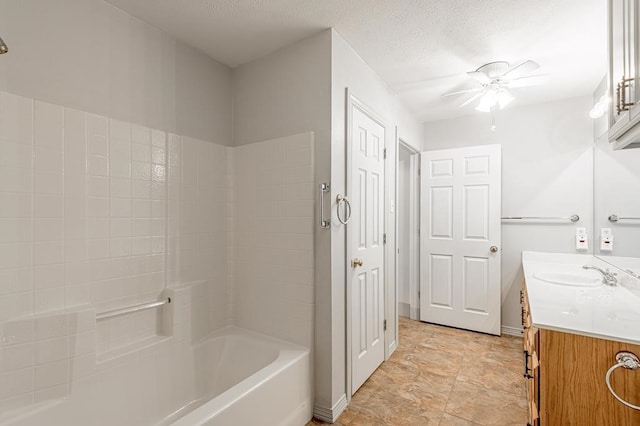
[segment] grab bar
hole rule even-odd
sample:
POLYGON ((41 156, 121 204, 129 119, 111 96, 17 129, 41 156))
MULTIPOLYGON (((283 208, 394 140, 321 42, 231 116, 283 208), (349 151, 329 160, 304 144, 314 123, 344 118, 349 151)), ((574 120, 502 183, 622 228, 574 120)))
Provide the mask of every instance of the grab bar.
POLYGON ((141 303, 130 306, 102 312, 96 314, 96 320, 101 320, 105 319, 119 316, 132 313, 165 305, 171 303, 171 298, 168 297, 165 299, 148 302, 141 303))
POLYGON ((324 193, 330 191, 330 185, 327 183, 321 183, 320 186, 320 227, 324 229, 330 228, 331 223, 330 219, 324 219, 324 193))
POLYGON ((621 217, 614 214, 613 214, 608 217, 609 222, 614 222, 614 223, 619 221, 620 220, 640 220, 640 217, 621 217))
POLYGON ((572 215, 568 217, 522 217, 518 216, 508 217, 501 217, 502 220, 568 220, 572 222, 578 222, 580 219, 579 215, 572 215))

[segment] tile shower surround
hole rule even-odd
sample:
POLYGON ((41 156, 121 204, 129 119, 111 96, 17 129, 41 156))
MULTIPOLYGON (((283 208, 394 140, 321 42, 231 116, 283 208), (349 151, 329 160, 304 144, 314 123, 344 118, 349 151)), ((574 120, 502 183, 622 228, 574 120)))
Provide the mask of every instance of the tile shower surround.
POLYGON ((0 92, 0 414, 10 409, 66 395, 78 384, 85 386, 106 370, 113 374, 138 361, 138 346, 155 359, 177 357, 188 343, 194 342, 217 328, 233 323, 310 347, 313 316, 313 134, 305 134, 234 148, 159 131, 48 103, 0 92), (175 292, 170 324, 161 325, 159 309, 95 322, 95 312, 158 298, 165 288, 175 292))

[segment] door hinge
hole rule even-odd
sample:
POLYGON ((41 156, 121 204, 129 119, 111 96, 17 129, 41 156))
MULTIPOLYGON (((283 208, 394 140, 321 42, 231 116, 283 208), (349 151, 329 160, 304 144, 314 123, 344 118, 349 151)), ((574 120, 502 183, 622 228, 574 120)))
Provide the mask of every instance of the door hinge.
POLYGON ((421 176, 421 170, 419 167, 418 172, 418 176, 421 176))
POLYGON ((386 331, 387 329, 387 322, 386 318, 383 322, 383 331, 386 331))
POLYGON ((387 157, 387 150, 385 147, 383 150, 383 158, 386 159, 387 157))
POLYGON ((383 235, 383 244, 386 244, 387 242, 387 235, 385 232, 383 235))

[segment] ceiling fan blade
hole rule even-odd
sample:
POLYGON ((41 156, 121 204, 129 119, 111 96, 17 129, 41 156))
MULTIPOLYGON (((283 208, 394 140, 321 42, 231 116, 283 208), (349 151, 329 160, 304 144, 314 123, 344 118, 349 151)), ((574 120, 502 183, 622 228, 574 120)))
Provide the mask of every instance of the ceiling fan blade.
POLYGON ((475 71, 471 72, 467 72, 468 75, 478 81, 482 84, 487 84, 491 82, 491 79, 484 72, 478 71, 475 71))
POLYGON ((502 78, 507 80, 511 80, 523 77, 539 68, 540 66, 538 63, 532 60, 527 60, 505 72, 502 77, 502 78))
POLYGON ((524 87, 537 86, 545 84, 548 80, 549 76, 548 74, 539 74, 535 75, 531 75, 514 79, 510 79, 507 84, 507 87, 512 88, 520 88, 524 87))
POLYGON ((451 92, 446 93, 441 96, 444 97, 445 97, 457 95, 466 93, 470 93, 477 92, 483 90, 483 88, 474 88, 472 89, 468 89, 451 92))
POLYGON ((482 96, 483 92, 476 94, 458 106, 458 108, 462 108, 482 96))

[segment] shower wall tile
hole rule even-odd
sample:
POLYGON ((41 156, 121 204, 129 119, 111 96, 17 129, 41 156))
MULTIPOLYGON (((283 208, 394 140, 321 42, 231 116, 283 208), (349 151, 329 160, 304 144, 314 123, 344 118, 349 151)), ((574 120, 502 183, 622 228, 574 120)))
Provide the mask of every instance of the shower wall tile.
POLYGON ((168 246, 167 269, 169 285, 174 288, 189 282, 196 286, 199 296, 193 306, 198 318, 193 334, 201 336, 230 323, 232 318, 228 308, 229 293, 227 256, 228 252, 227 205, 228 189, 228 148, 196 139, 170 134, 168 138, 168 150, 164 153, 152 149, 154 159, 169 167, 165 169, 169 199, 163 203, 154 203, 153 208, 167 208, 169 217, 160 224, 166 226, 168 237, 166 242, 154 238, 154 248, 159 244, 168 246))
POLYGON ((71 312, 40 315, 25 319, 3 322, 0 327, 0 411, 16 408, 36 402, 68 396, 73 380, 78 380, 75 364, 78 359, 85 361, 81 372, 85 374, 92 369, 85 360, 92 359, 95 367, 95 311, 90 309, 71 312))
MULTIPOLYGON (((165 285, 166 228, 167 224, 167 135, 163 132, 64 107, 0 92, 0 320, 62 310, 73 306, 92 305, 99 311, 158 297, 165 285)), ((119 322, 106 321, 106 333, 99 334, 99 347, 110 350, 138 339, 157 334, 155 317, 140 314, 119 322)))
POLYGON ((311 347, 314 302, 313 297, 313 228, 314 205, 313 190, 313 134, 307 133, 235 148, 232 159, 233 175, 233 204, 234 253, 231 261, 234 270, 235 290, 233 299, 237 323, 241 326, 249 328, 306 346, 311 347))
MULTIPOLYGON (((99 382, 113 386, 136 370, 149 376, 161 366, 171 367, 185 342, 194 342, 221 327, 233 323, 310 347, 313 316, 313 138, 310 133, 238 148, 232 148, 0 92, 0 411, 65 396, 99 382), (173 339, 163 340, 159 309, 96 322, 94 313, 157 298, 165 288, 175 292, 173 311, 173 339), (154 344, 126 355, 127 350, 149 341, 154 344)), ((177 404, 168 381, 161 386, 165 391, 148 400, 155 406, 177 404)))
POLYGON ((0 92, 0 218, 0 278, 0 321, 19 316, 33 314, 33 296, 34 210, 33 185, 34 167, 34 102, 30 99, 0 92))
POLYGON ((34 355, 35 353, 33 341, 25 344, 9 346, 4 349, 3 352, 2 368, 0 370, 3 372, 8 372, 20 370, 33 366, 34 362, 34 355))

